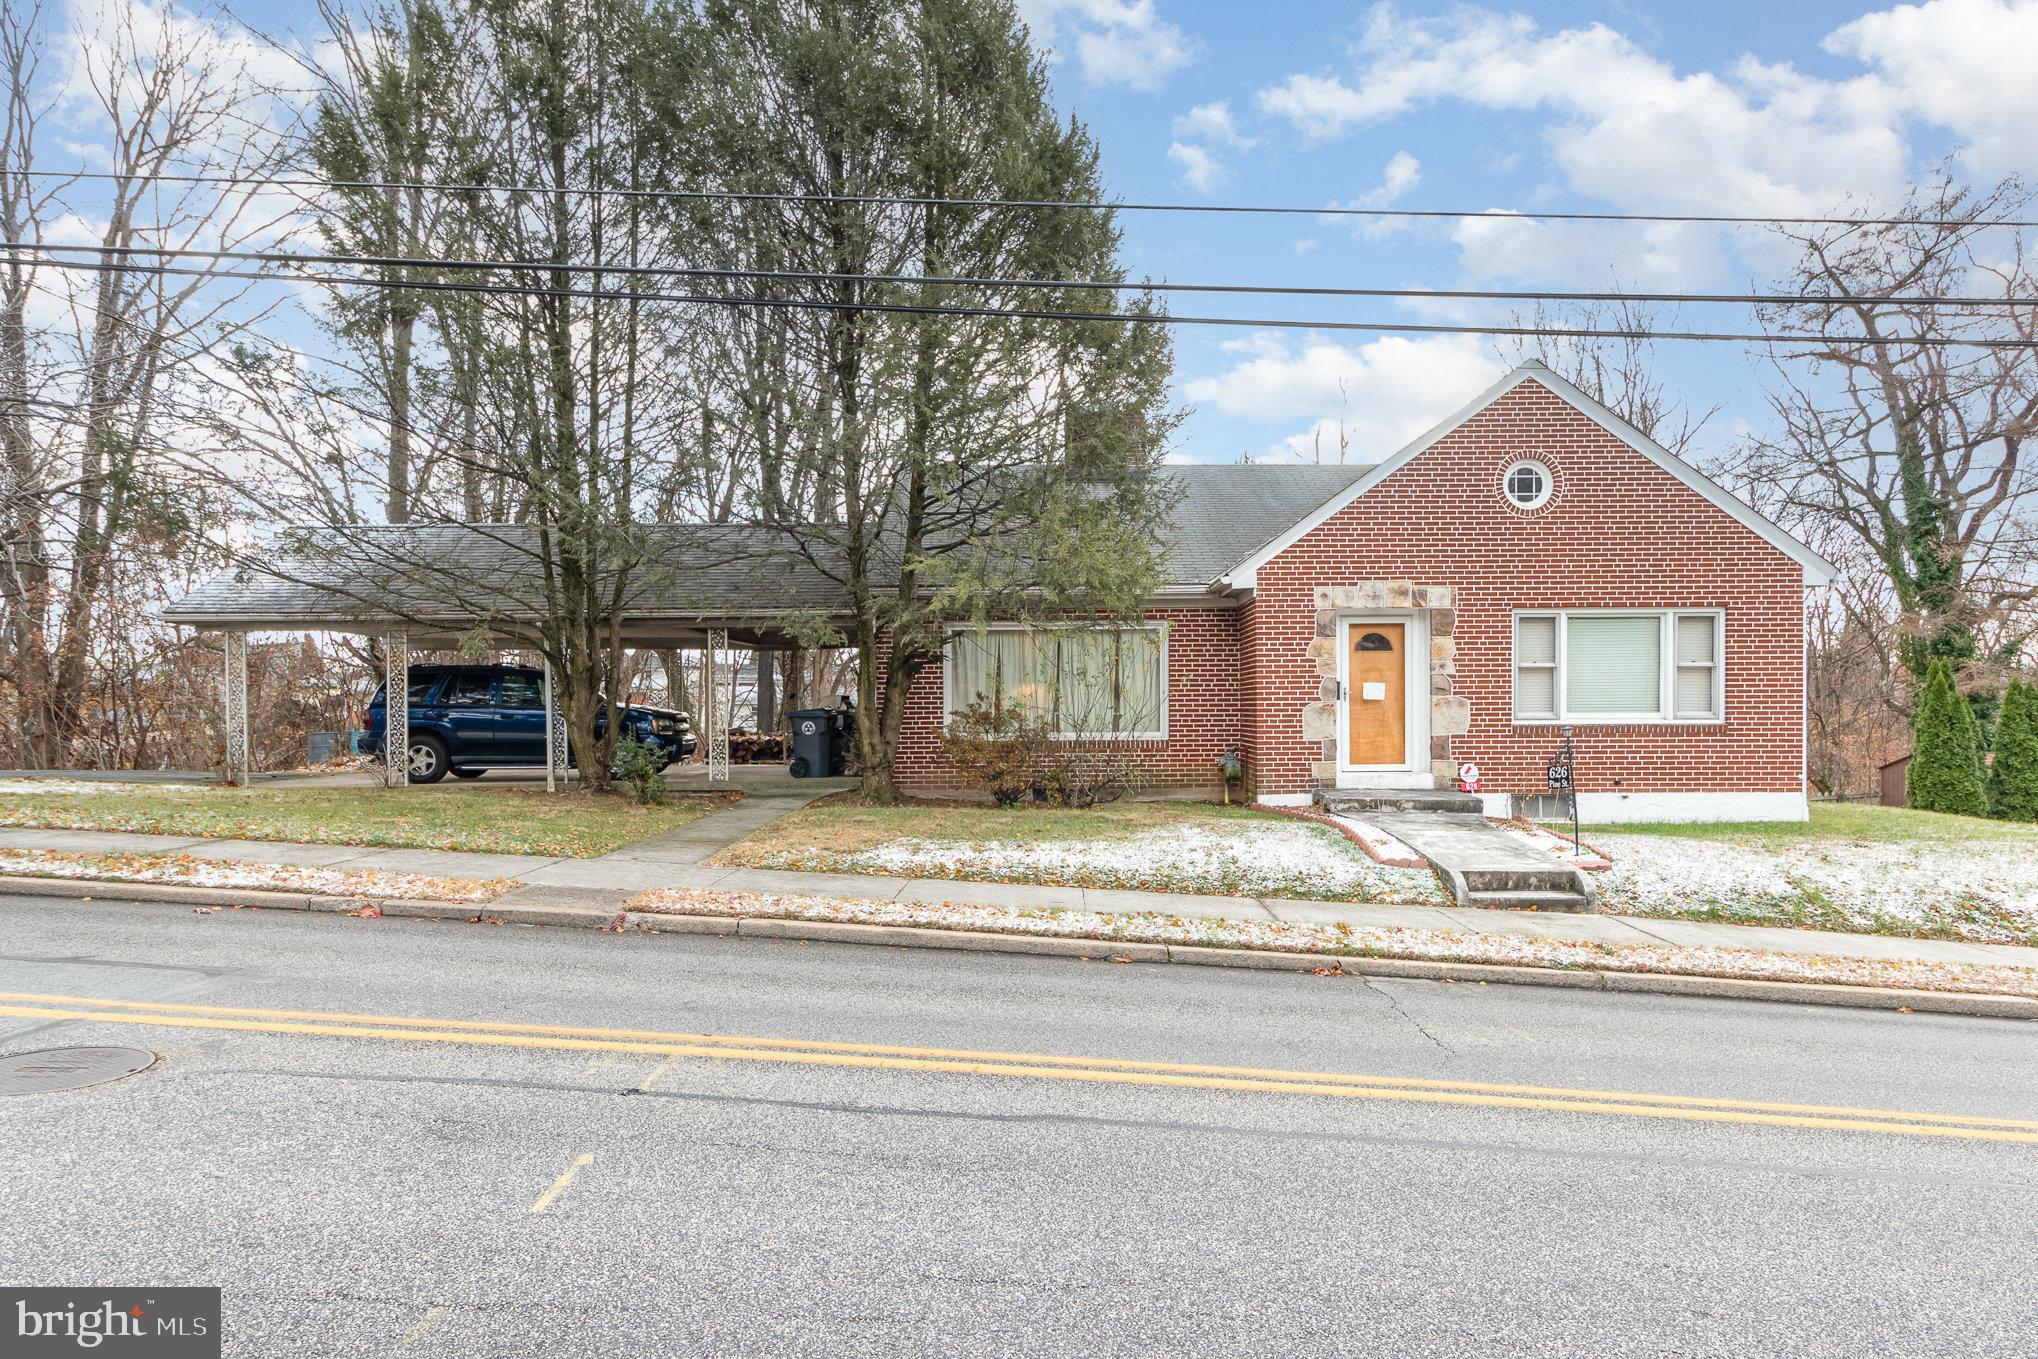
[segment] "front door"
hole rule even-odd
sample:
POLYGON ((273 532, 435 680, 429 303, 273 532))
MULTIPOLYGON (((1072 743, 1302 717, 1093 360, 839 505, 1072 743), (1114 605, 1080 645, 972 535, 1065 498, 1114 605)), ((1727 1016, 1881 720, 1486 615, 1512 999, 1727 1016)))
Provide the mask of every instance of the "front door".
POLYGON ((1352 766, 1395 767, 1406 766, 1406 658, 1407 624, 1362 622, 1347 626, 1347 708, 1348 712, 1347 761, 1352 766))

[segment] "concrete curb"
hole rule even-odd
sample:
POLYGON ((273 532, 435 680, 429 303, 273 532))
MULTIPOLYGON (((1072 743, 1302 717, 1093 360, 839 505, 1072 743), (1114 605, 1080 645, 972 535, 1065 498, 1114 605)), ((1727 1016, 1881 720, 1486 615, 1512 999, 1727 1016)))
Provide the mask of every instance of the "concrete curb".
POLYGON ((730 936, 1134 962, 1179 964, 1402 979, 1484 983, 1798 1004, 2038 1021, 2038 998, 1993 994, 1920 991, 1831 984, 1705 977, 1685 974, 1620 972, 1223 948, 760 917, 678 915, 593 906, 528 906, 358 897, 69 879, 0 877, 0 893, 163 904, 229 905, 345 914, 372 903, 386 916, 586 928, 620 928, 636 932, 730 936))

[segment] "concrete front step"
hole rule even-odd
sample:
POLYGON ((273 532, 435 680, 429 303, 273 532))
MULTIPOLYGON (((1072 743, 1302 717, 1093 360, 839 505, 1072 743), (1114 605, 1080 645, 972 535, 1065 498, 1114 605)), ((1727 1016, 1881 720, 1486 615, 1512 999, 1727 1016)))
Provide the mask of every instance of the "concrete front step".
POLYGON ((1462 812, 1390 811, 1369 814, 1367 819, 1414 849, 1437 871, 1460 907, 1596 912, 1596 890, 1579 869, 1529 844, 1480 815, 1462 812))
POLYGON ((1583 913, 1593 912, 1596 906, 1591 899, 1574 891, 1550 890, 1515 891, 1507 890, 1470 890, 1459 904, 1465 907, 1583 913))
POLYGON ((1313 800, 1320 809, 1337 814, 1360 814, 1379 811, 1400 812, 1412 811, 1483 814, 1483 803, 1477 795, 1450 790, 1338 788, 1318 787, 1313 794, 1313 800))

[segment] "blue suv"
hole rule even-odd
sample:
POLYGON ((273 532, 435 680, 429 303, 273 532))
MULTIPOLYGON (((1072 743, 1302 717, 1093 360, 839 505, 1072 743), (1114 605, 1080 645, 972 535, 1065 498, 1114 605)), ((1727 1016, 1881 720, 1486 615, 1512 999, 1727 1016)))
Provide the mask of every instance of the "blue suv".
MULTIPOLYGON (((471 779, 490 769, 543 767, 546 758, 543 671, 534 668, 496 665, 451 666, 413 666, 409 675, 409 782, 435 783, 449 773, 471 779)), ((624 734, 664 748, 669 764, 693 754, 697 744, 684 714, 670 709, 633 706, 623 709, 624 734)), ((379 687, 368 706, 366 747, 372 754, 383 750, 387 694, 379 687)))

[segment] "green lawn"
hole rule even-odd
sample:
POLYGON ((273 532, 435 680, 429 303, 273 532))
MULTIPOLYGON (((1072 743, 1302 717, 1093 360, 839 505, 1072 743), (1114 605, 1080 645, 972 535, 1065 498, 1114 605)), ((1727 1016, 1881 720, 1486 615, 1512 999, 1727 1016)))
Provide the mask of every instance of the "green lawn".
POLYGON ((1612 824, 1584 827, 1587 835, 1598 832, 1731 841, 1738 844, 1777 848, 1818 842, 1901 843, 1940 845, 1983 844, 2029 844, 2038 849, 2038 827, 1874 804, 1814 802, 1809 822, 1720 822, 1612 824))
POLYGON ((0 826, 121 831, 227 838, 582 857, 596 856, 686 823, 725 803, 720 796, 675 799, 662 806, 637 807, 626 796, 507 787, 433 785, 396 789, 367 786, 296 786, 248 788, 131 788, 117 793, 0 795, 0 826))

